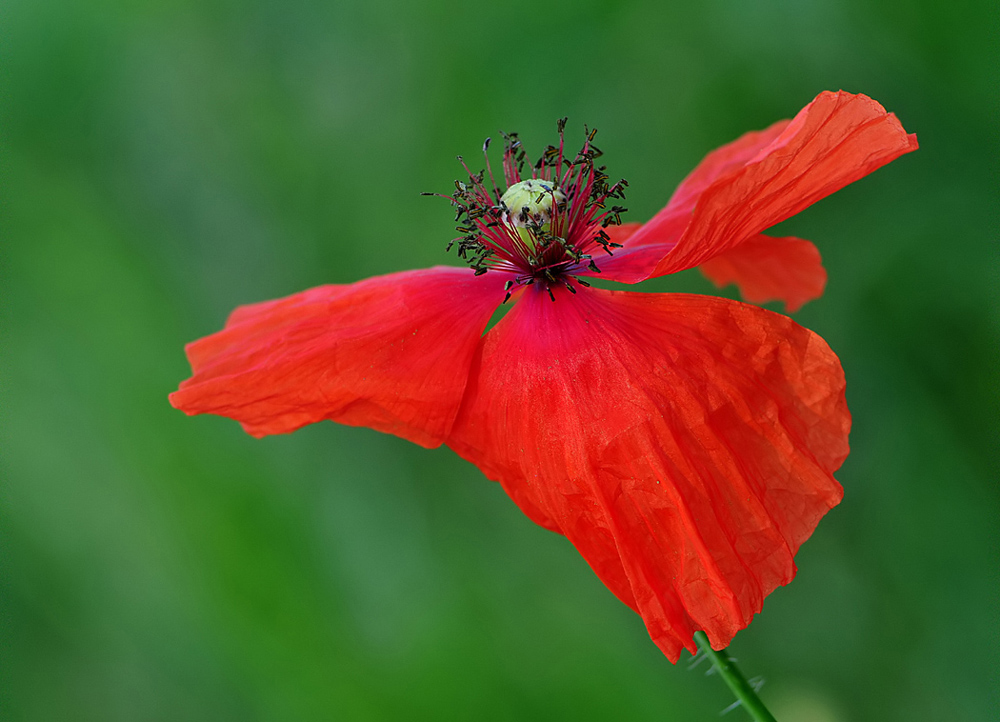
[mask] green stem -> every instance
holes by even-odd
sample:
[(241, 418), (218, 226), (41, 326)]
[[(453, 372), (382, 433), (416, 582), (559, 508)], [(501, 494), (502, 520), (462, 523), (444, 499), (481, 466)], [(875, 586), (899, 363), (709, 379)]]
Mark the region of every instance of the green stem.
[(776, 722), (775, 718), (768, 710), (757, 695), (756, 690), (751, 686), (728, 656), (725, 649), (718, 651), (712, 649), (707, 636), (704, 632), (699, 631), (694, 634), (694, 639), (700, 649), (708, 658), (744, 708), (758, 722)]

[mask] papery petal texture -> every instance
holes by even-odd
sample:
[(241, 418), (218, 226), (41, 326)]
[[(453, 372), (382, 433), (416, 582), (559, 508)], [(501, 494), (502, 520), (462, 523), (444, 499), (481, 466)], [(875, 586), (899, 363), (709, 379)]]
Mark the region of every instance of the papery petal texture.
[(468, 268), (436, 268), (391, 274), (348, 285), (325, 285), (283, 299), (236, 308), (222, 331), (189, 344), (186, 350), (194, 373), (170, 398), (173, 405), (189, 414), (212, 413), (236, 419), (254, 437), (290, 432), (304, 425), (326, 419), (394, 434), (426, 447), (439, 446), (449, 432), (464, 392), (469, 368), (484, 327), (503, 296), (503, 279), (494, 274), (477, 277)]
[(793, 237), (772, 237), (761, 234), (729, 250), (710, 259), (698, 268), (720, 288), (733, 282), (737, 285), (743, 298), (751, 303), (763, 303), (775, 300), (784, 301), (788, 312), (796, 312), (804, 303), (822, 296), (827, 278), (818, 249), (811, 242)]
[(693, 633), (703, 628), (719, 649), (760, 610), (765, 595), (794, 576), (793, 555), (828, 510), (839, 502), (843, 491), (832, 475), (846, 457), (849, 421), (840, 362), (821, 338), (780, 315), (734, 301), (699, 296), (582, 290), (574, 296), (559, 288), (554, 303), (532, 288), (485, 338), (472, 366), (466, 396), (447, 444), (500, 483), (528, 515), (567, 536), (608, 587), (642, 616), (653, 640), (673, 662), (684, 647), (694, 652)]
[(623, 249), (599, 263), (604, 278), (630, 283), (695, 267), (757, 236), (763, 231), (917, 147), (916, 136), (907, 134), (896, 118), (870, 97), (842, 92), (822, 92), (790, 121), (778, 123), (759, 133), (750, 133), (710, 154), (681, 185), (665, 208), (629, 237)]
[(766, 148), (778, 139), (792, 121), (783, 119), (763, 130), (747, 132), (735, 140), (710, 152), (680, 184), (672, 195), (665, 208), (648, 222), (650, 239), (662, 234), (658, 231), (652, 232), (661, 222), (678, 213), (689, 213), (693, 211), (703, 192), (719, 179), (751, 162)]

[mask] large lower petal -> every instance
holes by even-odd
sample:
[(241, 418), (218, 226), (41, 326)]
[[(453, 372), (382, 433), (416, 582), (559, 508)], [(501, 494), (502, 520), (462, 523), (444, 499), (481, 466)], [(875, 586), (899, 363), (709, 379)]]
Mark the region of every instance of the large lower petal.
[(822, 295), (827, 278), (818, 249), (811, 242), (793, 237), (772, 237), (761, 234), (711, 259), (700, 266), (701, 271), (720, 288), (733, 282), (737, 285), (743, 298), (755, 304), (781, 299), (789, 312), (795, 312), (805, 303)]
[(530, 517), (566, 535), (610, 589), (641, 614), (653, 639), (673, 662), (683, 647), (694, 651), (693, 632), (703, 628), (719, 649), (760, 610), (764, 597), (795, 574), (793, 555), (843, 493), (832, 475), (846, 456), (849, 421), (840, 362), (821, 338), (778, 314), (733, 301), (692, 295), (627, 293), (582, 289), (574, 296), (557, 288), (555, 301), (530, 288), (510, 312), (485, 338), (471, 369), (467, 393), (447, 444), (501, 484)]
[(842, 92), (822, 92), (790, 121), (744, 137), (710, 154), (680, 186), (668, 205), (628, 239), (624, 248), (599, 264), (604, 277), (630, 283), (694, 267), (740, 244), (917, 147), (916, 136), (907, 134), (895, 116), (869, 97)]
[(170, 398), (171, 404), (189, 414), (212, 413), (239, 420), (247, 432), (257, 437), (290, 432), (306, 424), (326, 419), (391, 433), (427, 447), (439, 446), (450, 430), (465, 389), (470, 364), (490, 316), (503, 297), (503, 279), (499, 273), (477, 277), (468, 269), (438, 267), (371, 278), (354, 284), (321, 286), (286, 298), (237, 308), (222, 331), (189, 344), (186, 350), (194, 373)]

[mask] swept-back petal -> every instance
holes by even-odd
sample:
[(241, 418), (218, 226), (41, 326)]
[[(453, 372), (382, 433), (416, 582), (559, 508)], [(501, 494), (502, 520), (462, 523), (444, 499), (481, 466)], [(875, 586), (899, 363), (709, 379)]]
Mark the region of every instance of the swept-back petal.
[(746, 135), (710, 154), (680, 186), (666, 207), (628, 238), (624, 248), (599, 264), (604, 278), (630, 283), (691, 268), (738, 245), (917, 147), (916, 136), (907, 134), (895, 117), (870, 97), (843, 92), (823, 92), (792, 119), (774, 125), (764, 131)]
[(791, 121), (786, 119), (776, 122), (764, 130), (747, 132), (735, 140), (710, 152), (681, 183), (671, 197), (666, 207), (650, 220), (651, 231), (662, 221), (679, 212), (691, 213), (702, 193), (717, 180), (730, 172), (741, 168), (754, 159), (783, 133)]
[(793, 237), (773, 237), (761, 234), (744, 242), (733, 248), (708, 260), (700, 266), (701, 271), (720, 288), (732, 282), (737, 285), (743, 298), (755, 304), (779, 299), (784, 302), (788, 312), (796, 312), (804, 303), (822, 296), (827, 277), (818, 249), (811, 242)]
[(793, 555), (828, 510), (839, 502), (843, 491), (831, 475), (847, 455), (850, 419), (844, 398), (844, 380), (839, 361), (821, 338), (778, 314), (738, 302), (702, 296), (628, 293), (581, 289), (576, 296), (557, 288), (555, 301), (530, 288), (510, 312), (485, 338), (473, 364), (466, 396), (447, 444), (495, 479), (530, 516), (569, 537), (607, 587), (641, 614), (653, 640), (673, 662), (684, 647), (694, 652), (693, 633), (703, 628), (719, 649), (760, 610), (764, 597), (795, 574)]
[(449, 432), (465, 388), (472, 357), (491, 314), (503, 297), (503, 279), (499, 273), (476, 277), (468, 269), (437, 267), (426, 270), (390, 274), (347, 285), (322, 286), (282, 299), (236, 308), (223, 330), (186, 346), (194, 374), (170, 396), (171, 404), (189, 414), (212, 413), (236, 419), (254, 437), (290, 432), (304, 425), (326, 419), (395, 434), (426, 447), (439, 446)]

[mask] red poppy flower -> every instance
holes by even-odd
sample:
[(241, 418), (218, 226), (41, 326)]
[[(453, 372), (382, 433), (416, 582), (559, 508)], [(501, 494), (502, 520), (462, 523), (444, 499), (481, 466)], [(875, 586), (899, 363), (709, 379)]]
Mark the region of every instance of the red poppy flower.
[[(170, 399), (187, 414), (212, 413), (234, 418), (253, 436), (284, 433), (321, 420), (371, 427), (431, 448), (446, 444), (498, 482), (534, 522), (568, 537), (611, 591), (641, 615), (653, 640), (673, 662), (700, 629), (721, 649), (760, 610), (765, 596), (795, 575), (794, 555), (825, 513), (840, 501), (843, 491), (832, 475), (848, 454), (849, 417), (840, 362), (824, 341), (787, 317), (739, 302), (706, 296), (620, 292), (590, 288), (585, 278), (595, 276), (630, 283), (698, 266), (717, 283), (735, 282), (749, 300), (782, 299), (791, 310), (820, 295), (826, 278), (817, 250), (808, 240), (762, 236), (763, 231), (918, 146), (891, 114), (865, 95), (822, 93), (793, 119), (747, 135), (713, 152), (684, 180), (665, 208), (644, 225), (613, 225), (622, 209), (606, 202), (622, 196), (624, 181), (609, 186), (591, 140), (571, 159), (551, 145), (523, 181), (524, 155), (516, 136), (508, 136), (504, 162), (505, 194), (481, 173), (457, 185), (453, 201), (461, 219), (459, 253), (476, 269), (441, 267), (390, 274), (347, 285), (332, 285), (234, 310), (224, 329), (186, 347), (194, 373)], [(509, 299), (513, 307), (493, 328), (483, 333), (497, 306)]]

